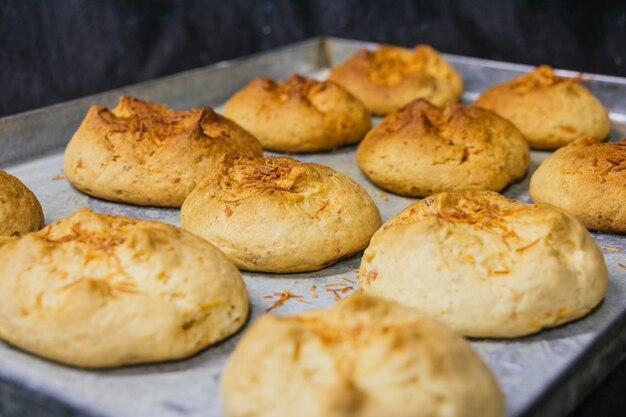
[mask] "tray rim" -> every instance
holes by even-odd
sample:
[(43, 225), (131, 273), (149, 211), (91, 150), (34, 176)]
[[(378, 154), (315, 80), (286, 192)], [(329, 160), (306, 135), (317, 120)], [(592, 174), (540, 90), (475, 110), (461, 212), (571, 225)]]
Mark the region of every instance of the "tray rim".
[[(517, 413), (515, 417), (546, 417), (571, 412), (609, 373), (617, 364), (623, 356), (612, 354), (626, 347), (626, 314), (600, 327), (596, 336), (575, 358), (575, 364), (565, 369), (551, 379), (547, 389), (537, 396), (525, 407)], [(0, 130), (4, 124), (25, 120), (44, 113), (78, 104), (97, 100), (101, 97), (116, 93), (121, 94), (129, 89), (142, 88), (203, 73), (239, 65), (257, 57), (266, 57), (302, 47), (310, 46), (319, 48), (321, 66), (327, 66), (329, 62), (327, 44), (334, 44), (355, 47), (374, 47), (381, 43), (336, 37), (318, 36), (227, 60), (218, 61), (208, 65), (152, 79), (25, 111), (0, 118)], [(0, 393), (5, 394), (6, 387), (21, 389), (23, 394), (29, 396), (30, 401), (41, 406), (46, 410), (51, 411), (50, 403), (64, 410), (62, 416), (88, 416), (97, 417), (101, 415), (94, 410), (75, 403), (70, 399), (48, 391), (44, 385), (36, 388), (18, 376), (0, 371)], [(528, 71), (536, 66), (460, 55), (442, 53), (445, 58), (455, 62), (513, 71)], [(626, 77), (621, 77), (590, 73), (582, 73), (591, 80), (626, 86)], [(595, 378), (582, 384), (575, 379), (568, 376), (585, 366), (596, 368)], [(0, 166), (13, 165), (39, 156), (58, 147), (54, 146), (38, 152), (0, 162)], [(563, 401), (562, 396), (575, 386), (579, 387), (578, 396), (574, 401)], [(578, 76), (580, 72), (555, 68), (557, 73), (568, 76)], [(52, 410), (52, 414), (43, 413), (38, 415), (61, 415)], [(4, 408), (0, 405), (0, 412)]]

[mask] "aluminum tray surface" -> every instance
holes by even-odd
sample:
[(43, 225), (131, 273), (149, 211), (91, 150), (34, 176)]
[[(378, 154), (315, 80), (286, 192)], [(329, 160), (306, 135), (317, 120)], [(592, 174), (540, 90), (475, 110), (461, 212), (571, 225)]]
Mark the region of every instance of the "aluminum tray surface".
[[(121, 93), (165, 103), (175, 109), (210, 104), (218, 109), (225, 100), (252, 77), (260, 75), (283, 78), (296, 71), (323, 79), (329, 67), (346, 58), (359, 48), (375, 46), (368, 43), (335, 39), (314, 39), (265, 53), (188, 72), (15, 116), (0, 119), (0, 161), (2, 168), (19, 177), (40, 198), (48, 224), (86, 205), (97, 211), (159, 220), (179, 226), (179, 210), (141, 207), (112, 203), (86, 196), (73, 189), (65, 179), (60, 179), (63, 149), (91, 104), (114, 105)], [(128, 417), (181, 416), (222, 416), (218, 388), (223, 365), (239, 338), (239, 334), (186, 360), (97, 371), (81, 370), (52, 363), (0, 343), (0, 414), (9, 415), (71, 415)], [(618, 360), (626, 339), (626, 273), (617, 263), (626, 263), (626, 236), (593, 234), (602, 249), (610, 272), (609, 292), (601, 306), (584, 319), (528, 337), (509, 341), (473, 340), (472, 345), (490, 365), (505, 392), (510, 416), (563, 416), (608, 373)], [(348, 280), (355, 281), (360, 258), (358, 254), (321, 271), (301, 274), (280, 275), (244, 272), (250, 295), (253, 320), (275, 301), (264, 297), (285, 290), (301, 295), (306, 303), (290, 300), (272, 312), (281, 315), (334, 304), (334, 293), (325, 290), (325, 284), (341, 283), (354, 287)], [(386, 193), (366, 180), (355, 164), (355, 145), (333, 151), (296, 157), (328, 165), (356, 179), (373, 196), (385, 221), (415, 200)], [(527, 66), (448, 55), (447, 59), (460, 71), (465, 83), (464, 101), (469, 102), (488, 86), (530, 70)], [(586, 75), (587, 85), (609, 108), (613, 122), (612, 141), (626, 137), (626, 78)], [(529, 176), (549, 153), (532, 151), (530, 171), (523, 181), (508, 188), (504, 195), (528, 202)], [(311, 292), (311, 285), (317, 285), (317, 299)]]

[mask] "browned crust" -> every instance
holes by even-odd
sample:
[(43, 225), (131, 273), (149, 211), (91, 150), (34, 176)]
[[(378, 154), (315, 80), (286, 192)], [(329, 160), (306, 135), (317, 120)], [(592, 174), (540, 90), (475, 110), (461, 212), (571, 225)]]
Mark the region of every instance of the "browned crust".
[(526, 174), (529, 158), (529, 149), (522, 135), (515, 126), (488, 110), (452, 103), (440, 108), (421, 98), (390, 114), (377, 126), (368, 133), (357, 149), (357, 162), (365, 174), (376, 184), (395, 193), (411, 196), (424, 196), (438, 192), (466, 189), (499, 191), (511, 182), (521, 178)]
[(34, 193), (30, 190), (16, 177), (0, 170), (0, 245), (7, 241), (22, 236), (23, 234), (37, 230), (44, 226), (44, 216), (42, 208)]
[(266, 192), (276, 193), (275, 197), (292, 198), (300, 199), (299, 194), (305, 194), (309, 188), (315, 186), (317, 173), (323, 173), (333, 177), (333, 171), (322, 165), (310, 163), (305, 163), (289, 157), (278, 157), (268, 156), (261, 158), (252, 158), (240, 155), (224, 155), (218, 163), (215, 173), (206, 179), (203, 183), (199, 185), (199, 189), (210, 190), (213, 196), (225, 202), (235, 202)]
[(186, 196), (202, 178), (210, 173), (217, 159), (225, 153), (240, 153), (252, 156), (261, 156), (262, 150), (256, 138), (233, 122), (217, 114), (208, 107), (183, 111), (173, 111), (162, 105), (124, 96), (116, 108), (110, 110), (102, 106), (92, 106), (66, 149), (64, 164), (64, 171), (69, 181), (80, 190), (88, 194), (111, 200), (142, 205), (180, 206)]
[(610, 134), (610, 121), (606, 109), (582, 83), (582, 77), (569, 78), (557, 76), (550, 66), (542, 65), (527, 73), (502, 83), (491, 86), (472, 104), (491, 110), (515, 124), (527, 138), (532, 148), (539, 149), (554, 149), (563, 146), (581, 136), (590, 135), (596, 136), (600, 142)]
[(546, 202), (562, 208), (577, 218), (588, 229), (607, 232), (626, 233), (626, 139), (616, 142), (599, 143), (596, 137), (585, 136), (558, 150), (541, 164), (531, 179), (530, 194), (535, 201)]
[(251, 80), (249, 84), (230, 98), (224, 107), (224, 114), (254, 134), (266, 149), (285, 152), (308, 152), (332, 149), (341, 146), (359, 141), (369, 129), (371, 122), (369, 112), (359, 100), (339, 85), (331, 81), (320, 81), (295, 74), (283, 82), (277, 82), (268, 78), (258, 77)]
[(535, 209), (537, 205), (527, 204), (504, 197), (496, 192), (484, 191), (467, 191), (463, 192), (442, 193), (424, 199), (417, 203), (408, 211), (385, 224), (385, 228), (399, 224), (411, 224), (417, 222), (426, 217), (436, 217), (446, 222), (468, 224), (480, 229), (498, 230), (498, 233), (508, 230), (507, 218), (521, 212)]
[(63, 221), (54, 222), (37, 232), (39, 236), (48, 242), (58, 244), (70, 242), (80, 243), (95, 249), (107, 250), (111, 248), (124, 243), (128, 234), (129, 228), (137, 224), (138, 220), (122, 216), (118, 216), (102, 214), (97, 215), (99, 228), (93, 228), (93, 225), (88, 225), (86, 229), (80, 220), (82, 215), (92, 216), (92, 214), (84, 209), (78, 215)]
[(419, 45), (412, 49), (383, 45), (374, 51), (362, 50), (343, 63), (331, 69), (329, 79), (340, 84), (361, 100), (372, 113), (379, 115), (385, 115), (417, 98), (425, 98), (437, 105), (459, 101), (463, 88), (460, 76), (440, 55), (436, 50), (426, 45)]

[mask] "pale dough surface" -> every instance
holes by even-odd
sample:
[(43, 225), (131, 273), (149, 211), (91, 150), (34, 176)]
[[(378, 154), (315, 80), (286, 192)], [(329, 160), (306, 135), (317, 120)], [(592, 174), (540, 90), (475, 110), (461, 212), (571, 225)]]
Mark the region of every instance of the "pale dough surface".
[(373, 237), (362, 259), (360, 269), (360, 291), (399, 302), (442, 322), (463, 335), (475, 337), (515, 337), (529, 334), (574, 320), (585, 315), (601, 302), (608, 288), (608, 273), (602, 253), (588, 232), (576, 219), (557, 208), (546, 204), (530, 205), (508, 199), (494, 192), (481, 191), (436, 194), (413, 204), (385, 223)]
[(190, 233), (163, 223), (95, 213), (87, 209), (80, 209), (72, 215), (52, 223), (40, 231), (31, 233), (0, 248), (0, 263), (4, 266), (0, 272), (0, 338), (25, 350), (52, 360), (83, 367), (106, 367), (185, 358), (231, 335), (244, 324), (248, 313), (247, 291), (240, 273), (230, 261), (210, 243)]
[(212, 242), (234, 261), (237, 266), (245, 270), (275, 272), (295, 272), (319, 270), (364, 248), (381, 223), (379, 211), (367, 192), (352, 179), (328, 167), (312, 163), (305, 163), (286, 157), (249, 158), (228, 156), (223, 158), (215, 173), (198, 186), (185, 201), (181, 210), (182, 227)]
[(503, 397), (495, 379), (488, 368), (465, 340), (442, 326), (392, 302), (356, 294), (325, 310), (316, 310), (290, 317), (262, 316), (246, 333), (227, 362), (221, 383), (221, 398), (227, 417), (441, 417), (502, 417), (505, 413)]

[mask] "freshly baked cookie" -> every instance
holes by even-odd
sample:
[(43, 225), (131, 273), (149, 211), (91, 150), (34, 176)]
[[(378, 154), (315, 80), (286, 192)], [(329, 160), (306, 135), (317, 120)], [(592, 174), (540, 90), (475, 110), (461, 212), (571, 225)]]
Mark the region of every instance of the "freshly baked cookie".
[(256, 138), (233, 122), (218, 115), (208, 107), (183, 111), (173, 111), (162, 105), (122, 96), (119, 103), (112, 111), (102, 106), (92, 106), (65, 150), (64, 171), (67, 179), (77, 188), (84, 193), (109, 200), (144, 205), (179, 207), (192, 189), (213, 170), (216, 161), (223, 154), (242, 154), (250, 156), (262, 156), (262, 149)]
[(360, 291), (394, 300), (442, 322), (463, 335), (477, 337), (515, 337), (529, 334), (582, 317), (598, 305), (607, 291), (608, 274), (602, 253), (585, 228), (573, 217), (550, 205), (530, 205), (508, 199), (494, 192), (479, 191), (436, 194), (411, 205), (386, 223), (373, 237), (363, 256), (360, 268)]
[(551, 67), (543, 65), (530, 72), (503, 83), (495, 85), (484, 91), (473, 104), (493, 111), (516, 125), (524, 135), (533, 149), (556, 149), (584, 135), (593, 135), (600, 141), (604, 140), (610, 132), (611, 125), (607, 111), (596, 97), (585, 87), (578, 78), (564, 78), (555, 75)]
[(392, 302), (361, 295), (354, 295), (326, 310), (316, 310), (290, 317), (262, 316), (244, 335), (226, 365), (221, 384), (221, 398), (227, 417), (348, 417), (385, 416), (404, 417), (427, 416), (470, 417), (499, 417), (505, 414), (504, 400), (495, 379), (488, 368), (465, 340), (442, 326)]
[(377, 207), (364, 189), (348, 177), (328, 167), (284, 157), (251, 158), (240, 156), (224, 156), (213, 174), (200, 184), (185, 201), (181, 209), (181, 221), (182, 227), (212, 242), (234, 261), (239, 268), (254, 271), (277, 272), (297, 272), (318, 270), (362, 249), (367, 245), (371, 236), (380, 227), (381, 219)]
[(0, 245), (15, 238), (19, 237), (26, 233), (40, 229), (44, 226), (44, 217), (41, 205), (34, 194), (17, 178), (9, 174), (4, 171), (0, 170)]
[(361, 100), (370, 111), (377, 115), (385, 115), (418, 98), (423, 98), (439, 106), (460, 100), (463, 88), (462, 80), (453, 67), (445, 61), (437, 51), (426, 45), (418, 45), (413, 50), (395, 46), (383, 45), (374, 51), (362, 50), (343, 63), (331, 69), (329, 79), (341, 85)]
[(209, 243), (195, 235), (163, 223), (94, 213), (87, 209), (81, 209), (72, 215), (0, 248), (0, 333), (1, 338), (25, 350), (56, 361), (83, 367), (105, 367), (184, 358), (234, 333), (244, 324), (248, 311), (247, 291), (239, 271), (222, 253)]
[(523, 177), (527, 170), (529, 159), (529, 148), (523, 136), (515, 126), (490, 111), (451, 102), (442, 109), (421, 98), (388, 115), (378, 126), (369, 132), (359, 146), (357, 152), (357, 163), (368, 178), (381, 187), (395, 193), (410, 196), (426, 196), (437, 192), (457, 190), (488, 190), (499, 191), (510, 183)]
[(308, 152), (332, 149), (361, 140), (370, 127), (370, 113), (360, 101), (338, 84), (330, 81), (319, 81), (294, 75), (281, 84), (267, 78), (255, 78), (245, 87), (228, 100), (224, 109), (224, 115), (234, 121), (257, 137), (265, 149), (286, 152)]
[(541, 164), (532, 177), (530, 183), (530, 194), (535, 202), (549, 203), (561, 208), (575, 217), (588, 229), (607, 232), (626, 233), (626, 138), (619, 142), (598, 143), (596, 138), (587, 136), (580, 138), (558, 150)]

